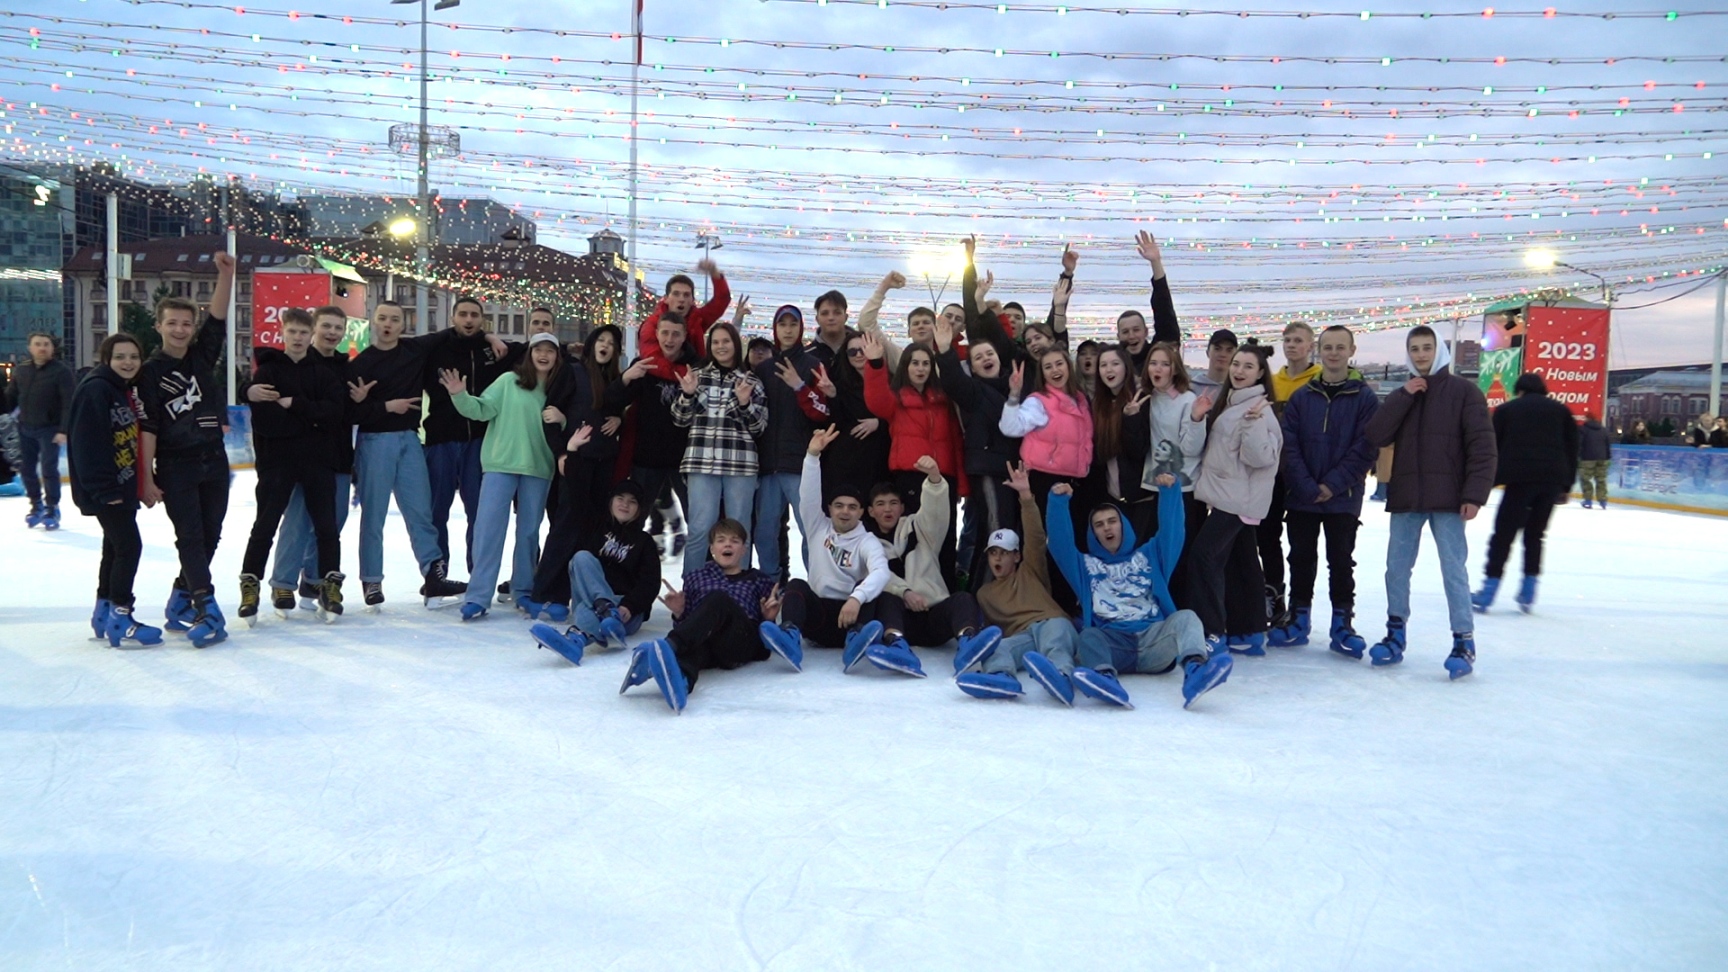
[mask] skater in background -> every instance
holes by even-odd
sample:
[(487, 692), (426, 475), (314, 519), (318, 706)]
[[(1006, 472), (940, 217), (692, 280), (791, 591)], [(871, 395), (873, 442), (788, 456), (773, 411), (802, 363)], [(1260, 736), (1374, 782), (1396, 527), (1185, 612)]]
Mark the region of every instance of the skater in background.
[(18, 410), (17, 421), (22, 453), (21, 474), (31, 506), (26, 518), (28, 527), (42, 526), (49, 531), (59, 528), (61, 487), (59, 464), (61, 449), (67, 442), (67, 422), (75, 388), (75, 376), (69, 367), (55, 357), (56, 341), (47, 332), (32, 332), (28, 339), (29, 359), (14, 366), (7, 396), (11, 407)]
[(1647, 423), (1642, 419), (1638, 419), (1626, 428), (1622, 436), (1622, 444), (1631, 445), (1649, 445), (1652, 439)]
[(885, 626), (874, 618), (875, 602), (889, 580), (890, 570), (880, 542), (862, 525), (864, 492), (841, 484), (830, 488), (828, 502), (824, 505), (820, 455), (841, 436), (836, 426), (814, 432), (807, 448), (800, 486), (801, 521), (805, 524), (809, 580), (796, 579), (784, 586), (778, 624), (761, 630), (773, 649), (787, 658), (801, 658), (803, 637), (819, 647), (843, 648), (843, 671), (850, 671), (862, 659), (879, 667), (892, 671), (893, 657), (885, 655), (880, 639)]
[[(622, 648), (647, 620), (662, 580), (662, 564), (656, 547), (641, 525), (646, 512), (643, 490), (627, 478), (612, 487), (606, 526), (584, 536), (580, 547), (564, 563), (571, 605), (530, 603), (524, 610), (534, 617), (545, 615), (559, 621), (568, 616), (574, 622), (561, 636), (550, 625), (536, 624), (532, 629), (537, 641), (578, 664), (585, 650), (593, 645)], [(585, 427), (573, 434), (572, 441), (579, 441), (585, 434)], [(542, 571), (552, 566), (543, 559)]]
[(1174, 609), (1167, 585), (1185, 542), (1180, 492), (1173, 474), (1158, 475), (1156, 483), (1161, 490), (1159, 532), (1136, 548), (1137, 537), (1121, 509), (1113, 503), (1100, 504), (1089, 513), (1088, 552), (1082, 553), (1063, 526), (1072, 521), (1068, 506), (1074, 488), (1064, 483), (1053, 487), (1045, 517), (1051, 557), (1081, 601), (1078, 663), (1071, 676), (1073, 687), (1089, 697), (1125, 708), (1132, 707), (1118, 674), (1161, 674), (1182, 667), (1184, 708), (1227, 679), (1233, 663), (1227, 650), (1209, 651), (1201, 623), (1192, 611)]
[(1201, 414), (1206, 398), (1198, 399), (1190, 416), (1207, 424), (1207, 435), (1194, 496), (1210, 508), (1189, 553), (1190, 596), (1214, 654), (1226, 645), (1231, 652), (1263, 656), (1267, 622), (1264, 599), (1257, 595), (1265, 589), (1255, 529), (1270, 508), (1284, 440), (1272, 407), (1269, 363), (1262, 347), (1247, 344), (1239, 349), (1230, 365), (1230, 389)]
[(313, 318), (301, 308), (287, 308), (279, 315), (283, 349), (262, 347), (254, 349), (254, 368), (244, 393), (251, 410), (256, 474), (256, 515), (242, 561), (238, 614), (249, 626), (255, 623), (260, 601), (261, 582), (275, 535), (295, 490), (299, 489), (317, 541), (318, 617), (328, 622), (342, 613), (339, 533), (336, 526), (336, 467), (341, 459), (333, 447), (334, 430), (347, 431), (348, 392), (343, 382), (312, 349)]
[(1454, 644), (1444, 666), (1454, 680), (1473, 671), (1475, 651), (1464, 523), (1476, 517), (1492, 490), (1497, 460), (1495, 435), (1483, 393), (1475, 382), (1450, 374), (1450, 349), (1426, 325), (1412, 328), (1405, 340), (1411, 379), (1388, 396), (1367, 427), (1367, 437), (1376, 448), (1396, 444), (1387, 504), (1391, 519), (1386, 572), (1388, 613), (1387, 636), (1370, 648), (1371, 663), (1378, 666), (1400, 664), (1406, 649), (1406, 627), (1410, 610), (1409, 585), (1425, 525), (1432, 532), (1440, 562)]
[(1594, 412), (1587, 410), (1580, 430), (1579, 473), (1579, 483), (1582, 495), (1582, 506), (1586, 509), (1597, 508), (1606, 510), (1608, 501), (1608, 472), (1611, 461), (1611, 447), (1609, 433)]
[(999, 527), (988, 537), (985, 556), (990, 578), (978, 591), (977, 600), (986, 622), (1001, 629), (1003, 636), (998, 644), (980, 640), (955, 656), (956, 682), (961, 691), (976, 698), (1017, 698), (1025, 694), (1015, 672), (1024, 669), (1050, 696), (1066, 706), (1072, 706), (1074, 694), (1072, 678), (1076, 665), (1077, 635), (1073, 622), (1051, 595), (1047, 540), (1043, 516), (1032, 496), (1029, 478), (1022, 463), (1009, 468), (1006, 482), (1018, 498), (1021, 532)]
[(423, 580), (420, 593), (427, 607), (464, 594), (468, 585), (448, 578), (448, 561), (433, 514), (432, 489), (426, 453), (419, 439), (422, 393), (431, 359), (436, 351), (459, 335), (455, 328), (404, 338), (405, 314), (401, 304), (388, 300), (379, 302), (372, 314), (370, 345), (349, 363), (349, 395), (357, 428), (354, 459), (360, 506), (359, 568), (365, 607), (376, 610), (384, 602), (383, 535), (393, 496)]
[[(707, 332), (707, 360), (701, 367), (687, 371), (679, 378), (679, 393), (671, 405), (672, 423), (688, 431), (686, 448), (678, 469), (686, 482), (686, 515), (688, 534), (703, 538), (722, 514), (737, 519), (749, 518), (753, 513), (759, 463), (756, 441), (768, 428), (767, 392), (762, 381), (746, 368), (744, 344), (735, 326), (721, 321)], [(692, 572), (703, 563), (707, 553), (704, 544), (692, 543), (684, 550), (684, 573)]]
[(1489, 545), (1483, 585), (1471, 598), (1476, 611), (1485, 613), (1495, 599), (1514, 540), (1523, 533), (1523, 576), (1515, 603), (1528, 614), (1535, 601), (1542, 564), (1543, 540), (1553, 508), (1566, 494), (1577, 477), (1580, 452), (1580, 430), (1568, 407), (1549, 397), (1543, 377), (1533, 372), (1520, 375), (1514, 386), (1515, 397), (1493, 411), (1492, 421), (1498, 457), (1496, 483), (1505, 485)]
[(202, 323), (196, 324), (198, 305), (182, 298), (166, 297), (156, 307), (156, 328), (162, 339), (161, 348), (144, 363), (137, 385), (141, 407), (140, 434), (142, 497), (147, 506), (162, 501), (174, 528), (181, 572), (176, 580), (166, 613), (168, 629), (186, 631), (195, 647), (203, 648), (226, 638), (225, 618), (216, 603), (210, 571), (228, 506), (231, 477), (224, 440), (225, 407), (214, 370), (225, 350), (226, 328), (225, 315), (234, 280), (235, 262), (232, 255), (219, 252), (212, 258), (219, 274)]
[(749, 546), (747, 529), (735, 519), (722, 518), (708, 532), (708, 561), (684, 579), (682, 590), (675, 590), (662, 580), (667, 592), (661, 599), (674, 619), (667, 637), (641, 645), (635, 651), (620, 692), (653, 679), (669, 707), (681, 714), (702, 670), (717, 669), (729, 670), (769, 658), (773, 649), (796, 671), (802, 671), (802, 650), (795, 642), (765, 637), (764, 629), (775, 629), (772, 620), (782, 610), (778, 585), (762, 571), (744, 566)]
[(162, 629), (143, 624), (134, 619), (134, 584), (142, 552), (142, 541), (136, 520), (139, 506), (138, 453), (138, 418), (133, 385), (143, 365), (142, 348), (137, 339), (123, 332), (107, 337), (98, 350), (98, 365), (78, 386), (70, 400), (66, 420), (70, 489), (74, 503), (84, 515), (96, 518), (103, 532), (95, 608), (91, 620), (93, 633), (115, 647), (156, 646), (162, 642)]
[(1718, 416), (1714, 423), (1707, 442), (1711, 448), (1728, 448), (1728, 417)]
[(466, 391), (464, 376), (453, 369), (440, 371), (440, 380), (458, 414), (467, 420), (488, 424), (481, 455), (483, 474), (474, 525), (474, 568), (460, 613), (463, 621), (473, 621), (488, 614), (490, 595), (498, 574), (513, 501), (516, 509), (516, 533), (510, 589), (512, 599), (520, 606), (529, 599), (539, 554), (538, 531), (555, 462), (544, 432), (545, 392), (564, 360), (556, 337), (539, 333), (529, 340), (529, 351), (514, 370), (496, 378), (478, 398)]
[(1337, 325), (1322, 330), (1318, 342), (1321, 372), (1293, 394), (1284, 408), (1282, 465), (1289, 536), (1291, 579), (1289, 624), (1270, 630), (1267, 643), (1280, 647), (1304, 646), (1309, 640), (1320, 536), (1324, 531), (1331, 611), (1329, 648), (1360, 659), (1367, 644), (1353, 628), (1355, 551), (1366, 478), (1377, 452), (1367, 441), (1366, 426), (1378, 409), (1380, 400), (1362, 379), (1352, 376), (1348, 363), (1356, 350), (1350, 329)]

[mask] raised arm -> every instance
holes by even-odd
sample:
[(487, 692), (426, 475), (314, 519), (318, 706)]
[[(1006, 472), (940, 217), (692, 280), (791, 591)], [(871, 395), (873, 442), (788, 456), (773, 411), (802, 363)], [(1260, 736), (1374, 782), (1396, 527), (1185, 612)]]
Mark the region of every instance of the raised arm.
[(1179, 346), (1181, 341), (1181, 331), (1167, 279), (1160, 248), (1152, 234), (1142, 230), (1137, 236), (1137, 248), (1140, 255), (1149, 262), (1151, 273), (1152, 342), (1173, 342)]
[(1046, 540), (1050, 557), (1072, 589), (1078, 592), (1085, 589), (1084, 578), (1079, 551), (1076, 545), (1070, 511), (1071, 494), (1072, 488), (1065, 484), (1059, 484), (1052, 489), (1048, 500), (1045, 519)]

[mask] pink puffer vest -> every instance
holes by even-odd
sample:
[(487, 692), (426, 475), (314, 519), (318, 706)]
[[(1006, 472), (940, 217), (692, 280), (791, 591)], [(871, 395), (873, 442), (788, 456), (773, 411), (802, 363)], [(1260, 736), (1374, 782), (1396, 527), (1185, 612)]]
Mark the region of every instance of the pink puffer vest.
[(1046, 392), (1035, 393), (1049, 417), (1048, 424), (1025, 435), (1021, 445), (1021, 457), (1029, 468), (1055, 475), (1079, 478), (1088, 475), (1092, 460), (1094, 428), (1089, 406), (1084, 399), (1077, 399), (1066, 394)]

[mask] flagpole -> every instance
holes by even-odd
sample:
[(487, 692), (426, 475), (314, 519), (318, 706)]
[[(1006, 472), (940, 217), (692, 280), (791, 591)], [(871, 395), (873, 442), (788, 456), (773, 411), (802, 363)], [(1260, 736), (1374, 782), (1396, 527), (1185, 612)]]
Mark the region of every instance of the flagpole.
[(643, 49), (643, 0), (631, 0), (635, 56), (633, 60), (630, 102), (629, 152), (629, 191), (627, 269), (624, 321), (626, 356), (633, 358), (637, 352), (637, 288), (636, 284), (637, 262), (638, 206), (638, 88)]

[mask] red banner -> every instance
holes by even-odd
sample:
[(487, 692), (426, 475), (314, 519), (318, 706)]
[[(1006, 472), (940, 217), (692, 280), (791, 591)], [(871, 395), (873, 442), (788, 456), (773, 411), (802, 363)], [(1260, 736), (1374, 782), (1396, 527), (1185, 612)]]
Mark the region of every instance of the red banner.
[(1610, 313), (1606, 308), (1541, 307), (1533, 305), (1528, 310), (1524, 343), (1524, 371), (1542, 375), (1551, 397), (1569, 406), (1575, 416), (1582, 417), (1587, 409), (1600, 418), (1604, 413), (1607, 374)]
[(331, 299), (331, 276), (322, 273), (284, 272), (254, 272), (252, 300), (253, 347), (281, 348), (280, 318), (281, 312), (291, 307), (309, 310), (329, 304)]

